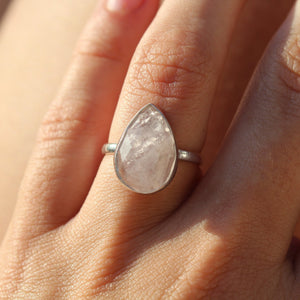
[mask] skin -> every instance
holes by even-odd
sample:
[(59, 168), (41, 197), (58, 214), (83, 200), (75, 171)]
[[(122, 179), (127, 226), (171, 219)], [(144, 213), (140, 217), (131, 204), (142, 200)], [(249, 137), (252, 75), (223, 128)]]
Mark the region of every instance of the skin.
[[(220, 152), (219, 146), (249, 76), (269, 37), (283, 18), (291, 3), (285, 2), (280, 13), (270, 16), (271, 24), (253, 56), (242, 66), (244, 76), (235, 92), (229, 88), (224, 101), (219, 100), (229, 81), (225, 75), (239, 69), (237, 64), (230, 67), (230, 62), (242, 53), (233, 54), (231, 39), (234, 31), (234, 45), (247, 45), (236, 25), (243, 14), (251, 16), (251, 5), (243, 12), (243, 0), (228, 0), (226, 7), (218, 0), (184, 2), (177, 0), (165, 1), (152, 22), (159, 5), (158, 1), (145, 0), (143, 4), (130, 11), (112, 12), (105, 9), (105, 0), (101, 2), (86, 27), (75, 51), (71, 66), (59, 91), (42, 122), (35, 147), (20, 189), (15, 213), (0, 250), (0, 297), (55, 299), (59, 298), (158, 299), (298, 299), (300, 295), (299, 270), (299, 242), (293, 236), (299, 215), (299, 143), (299, 57), (300, 1), (294, 8), (271, 42), (251, 81)], [(131, 118), (149, 99), (165, 113), (171, 125), (180, 148), (213, 154), (204, 158), (207, 171), (201, 179), (196, 181), (198, 170), (192, 164), (181, 163), (175, 179), (167, 189), (155, 195), (139, 195), (125, 189), (116, 178), (110, 156), (101, 157), (99, 150), (103, 143), (117, 141)], [(228, 113), (217, 119), (219, 107), (223, 107), (227, 102), (231, 108)], [(215, 129), (223, 124), (222, 130)]]
[[(26, 1), (18, 0), (12, 1), (1, 24), (0, 37), (0, 99), (0, 113), (1, 119), (0, 138), (5, 142), (1, 143), (0, 168), (0, 239), (1, 241), (10, 221), (16, 201), (18, 189), (35, 142), (37, 129), (50, 103), (57, 93), (58, 89), (70, 63), (73, 51), (80, 33), (96, 4), (96, 0), (84, 0), (50, 1), (46, 5), (38, 0), (30, 0)], [(51, 21), (55, 19), (55, 27)], [(0, 1), (3, 6), (5, 1)]]
[[(17, 197), (17, 193), (26, 165), (35, 142), (36, 130), (52, 99), (59, 89), (60, 83), (66, 70), (78, 36), (96, 2), (95, 0), (80, 1), (52, 1), (45, 6), (37, 0), (23, 1), (14, 0), (11, 4), (10, 8), (4, 19), (0, 36), (0, 80), (1, 84), (0, 95), (2, 100), (0, 104), (2, 124), (0, 128), (0, 138), (4, 141), (0, 158), (0, 189), (0, 241), (4, 235), (12, 215)], [(278, 1), (275, 8), (271, 0), (266, 1), (254, 0), (246, 3), (238, 18), (237, 25), (232, 34), (232, 39), (225, 65), (220, 78), (209, 122), (208, 134), (202, 154), (203, 164), (202, 168), (205, 173), (215, 159), (223, 139), (254, 69), (272, 35), (284, 19), (293, 1)], [(38, 64), (33, 66), (30, 60), (24, 60), (24, 54), (33, 59), (39, 57)], [(8, 2), (1, 0), (0, 4), (2, 13)], [(17, 68), (11, 69), (11, 61), (17, 59)], [(49, 20), (56, 20), (55, 30)], [(36, 45), (37, 39), (41, 42), (37, 49)], [(15, 82), (23, 82), (17, 86)], [(39, 27), (31, 25), (38, 23)], [(19, 107), (16, 112), (15, 105)]]

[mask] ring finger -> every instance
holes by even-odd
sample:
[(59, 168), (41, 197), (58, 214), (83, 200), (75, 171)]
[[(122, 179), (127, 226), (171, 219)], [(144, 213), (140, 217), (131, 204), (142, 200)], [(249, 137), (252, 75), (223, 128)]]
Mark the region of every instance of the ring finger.
[[(122, 133), (135, 113), (148, 103), (152, 103), (162, 110), (172, 127), (178, 148), (199, 153), (203, 146), (210, 109), (216, 86), (226, 55), (235, 21), (243, 4), (244, 0), (231, 0), (227, 2), (207, 0), (200, 1), (196, 0), (190, 1), (169, 0), (164, 2), (158, 14), (141, 41), (134, 56), (126, 78), (111, 128), (109, 142), (115, 143), (119, 140)], [(111, 156), (106, 156), (102, 162), (98, 175), (83, 209), (89, 217), (99, 211), (94, 205), (101, 207), (102, 212), (106, 208), (111, 211), (112, 207), (127, 214), (132, 213), (135, 221), (140, 227), (142, 222), (152, 222), (157, 219), (161, 219), (174, 210), (191, 191), (192, 185), (199, 169), (196, 164), (184, 163), (179, 163), (177, 174), (171, 185), (166, 189), (158, 194), (152, 195), (138, 195), (126, 189), (118, 180), (114, 172), (113, 164)]]

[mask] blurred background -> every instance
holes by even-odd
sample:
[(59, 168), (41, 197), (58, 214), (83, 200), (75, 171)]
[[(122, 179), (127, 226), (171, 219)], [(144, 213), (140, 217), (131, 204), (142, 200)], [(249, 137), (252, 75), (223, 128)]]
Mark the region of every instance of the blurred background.
[(1, 0), (0, 3), (0, 18), (1, 18), (5, 11), (10, 1), (11, 0)]

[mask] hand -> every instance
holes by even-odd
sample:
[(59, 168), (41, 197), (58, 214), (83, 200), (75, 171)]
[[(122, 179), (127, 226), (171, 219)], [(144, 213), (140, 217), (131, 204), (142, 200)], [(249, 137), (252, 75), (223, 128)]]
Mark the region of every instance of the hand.
[[(0, 251), (0, 298), (77, 299), (99, 297), (111, 299), (294, 299), (300, 298), (299, 241), (292, 236), (300, 211), (298, 198), (300, 178), (299, 157), (300, 136), (297, 129), (300, 124), (299, 61), (300, 3), (297, 4), (271, 43), (246, 92), (241, 107), (219, 156), (207, 174), (197, 183), (198, 167), (181, 161), (175, 179), (168, 188), (154, 195), (139, 195), (128, 190), (116, 179), (111, 156), (101, 156), (100, 149), (105, 142), (117, 142), (132, 117), (142, 106), (150, 102), (155, 104), (164, 112), (172, 127), (179, 148), (200, 152), (204, 144), (210, 110), (230, 42), (231, 34), (245, 0), (211, 0), (166, 0), (153, 21), (159, 2), (152, 0), (131, 1), (120, 11), (108, 10), (102, 0), (86, 28), (75, 52), (73, 63), (60, 92), (45, 117), (39, 133), (36, 148), (29, 163), (20, 191), (15, 214)], [(110, 128), (112, 118), (117, 100), (118, 105)]]

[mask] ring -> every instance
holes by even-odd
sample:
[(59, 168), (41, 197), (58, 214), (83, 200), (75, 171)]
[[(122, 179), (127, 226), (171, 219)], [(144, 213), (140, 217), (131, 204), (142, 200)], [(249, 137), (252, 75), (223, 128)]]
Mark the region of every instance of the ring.
[(196, 153), (178, 149), (175, 140), (172, 130), (164, 114), (153, 104), (147, 104), (132, 119), (122, 135), (118, 144), (112, 143), (105, 144), (102, 149), (102, 154), (114, 154), (114, 165), (117, 176), (122, 183), (132, 191), (142, 194), (151, 194), (159, 191), (167, 187), (175, 176), (177, 170), (178, 160), (181, 160), (197, 164), (201, 164), (201, 160), (200, 155)]

